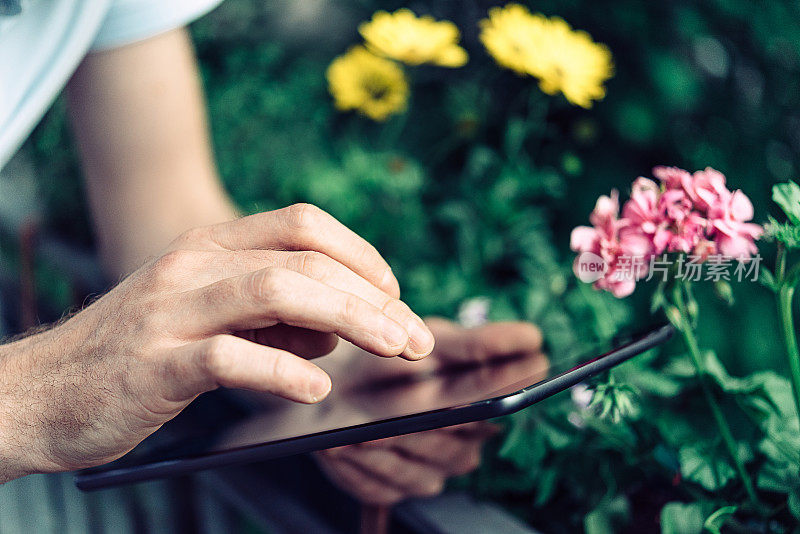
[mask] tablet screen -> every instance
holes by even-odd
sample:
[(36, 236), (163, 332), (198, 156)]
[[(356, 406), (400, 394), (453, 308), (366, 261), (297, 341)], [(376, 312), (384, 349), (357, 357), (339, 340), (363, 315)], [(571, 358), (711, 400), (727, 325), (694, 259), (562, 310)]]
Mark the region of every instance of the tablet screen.
[[(614, 343), (614, 350), (598, 355), (597, 351), (588, 356), (549, 361), (541, 354), (524, 354), (495, 359), (478, 364), (461, 365), (439, 361), (432, 357), (413, 363), (399, 358), (381, 358), (363, 353), (345, 360), (336, 353), (314, 361), (332, 377), (333, 389), (327, 398), (315, 405), (303, 405), (265, 394), (228, 390), (219, 390), (202, 395), (181, 413), (120, 460), (86, 471), (87, 475), (122, 468), (129, 472), (148, 465), (168, 463), (175, 467), (174, 460), (211, 459), (229, 452), (234, 454), (270, 444), (280, 447), (296, 438), (324, 436), (326, 432), (390, 421), (412, 415), (430, 413), (434, 414), (469, 406), (473, 406), (543, 384), (556, 376), (578, 369), (571, 377), (580, 376), (584, 366), (597, 368), (601, 360), (613, 361), (624, 352), (630, 356), (664, 341), (671, 335), (671, 327), (663, 327), (629, 338), (627, 343)], [(205, 467), (220, 465), (223, 461), (202, 461)], [(635, 344), (630, 349), (617, 353), (617, 349)], [(262, 451), (255, 458), (267, 457)]]
[(329, 396), (318, 404), (310, 405), (296, 403), (267, 394), (228, 390), (219, 390), (202, 395), (178, 416), (124, 457), (111, 465), (126, 467), (159, 461), (198, 456), (235, 449), (425, 412), (457, 407), (509, 394), (544, 380), (556, 370), (560, 372), (568, 369), (569, 365), (554, 366), (542, 355), (520, 355), (492, 361), (482, 365), (437, 367), (430, 361), (411, 362), (398, 358), (387, 359), (369, 355), (359, 355), (344, 367), (326, 359), (332, 356), (314, 360), (331, 375), (333, 387)]

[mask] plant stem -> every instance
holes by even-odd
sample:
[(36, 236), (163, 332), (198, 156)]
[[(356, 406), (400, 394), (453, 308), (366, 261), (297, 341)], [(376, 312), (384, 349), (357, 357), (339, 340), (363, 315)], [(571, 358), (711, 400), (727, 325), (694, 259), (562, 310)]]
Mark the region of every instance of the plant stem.
[(793, 298), (797, 282), (800, 265), (796, 265), (787, 275), (786, 269), (787, 251), (783, 243), (779, 243), (776, 264), (776, 278), (777, 286), (774, 290), (776, 291), (778, 312), (781, 323), (784, 340), (786, 347), (796, 411), (800, 421), (800, 352), (793, 319)]
[(681, 317), (679, 324), (675, 325), (681, 333), (691, 358), (698, 374), (701, 387), (725, 446), (735, 466), (749, 499), (755, 508), (758, 509), (759, 503), (753, 484), (738, 453), (736, 443), (729, 425), (713, 392), (697, 340), (693, 330), (683, 297), (681, 286), (685, 281), (675, 285), (673, 296)]
[(786, 346), (790, 369), (790, 374), (792, 382), (796, 411), (800, 419), (800, 351), (794, 326), (792, 305), (795, 288), (787, 284), (782, 284), (778, 292), (778, 311), (782, 325), (783, 335)]

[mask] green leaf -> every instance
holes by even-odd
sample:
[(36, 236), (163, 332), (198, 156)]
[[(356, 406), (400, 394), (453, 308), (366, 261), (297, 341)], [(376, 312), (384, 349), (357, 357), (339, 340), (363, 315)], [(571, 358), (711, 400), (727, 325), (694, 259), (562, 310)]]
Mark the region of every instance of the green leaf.
[(800, 488), (795, 488), (790, 494), (787, 502), (789, 511), (795, 518), (800, 519)]
[(715, 491), (725, 486), (735, 475), (734, 469), (720, 451), (718, 455), (716, 451), (696, 445), (687, 445), (680, 448), (678, 455), (683, 478), (699, 484), (709, 491)]
[(528, 420), (519, 416), (511, 418), (512, 423), (511, 430), (507, 435), (499, 454), (502, 458), (506, 458), (512, 462), (520, 469), (525, 471), (529, 471), (537, 468), (547, 452), (547, 445), (543, 436), (537, 432), (531, 432)]
[(733, 514), (737, 511), (738, 507), (736, 506), (725, 506), (720, 508), (711, 514), (705, 521), (703, 525), (705, 529), (713, 534), (721, 534), (721, 528)]
[(678, 502), (669, 502), (661, 509), (661, 524), (662, 534), (701, 534), (704, 524), (702, 509), (700, 503), (692, 503), (686, 504)]
[(554, 492), (558, 480), (559, 474), (558, 470), (552, 468), (543, 470), (537, 478), (537, 486), (536, 497), (534, 502), (534, 506), (539, 507), (545, 504), (550, 499)]
[(542, 421), (537, 427), (536, 431), (541, 433), (543, 437), (552, 448), (556, 450), (562, 449), (568, 446), (572, 442), (572, 438), (571, 434), (566, 433), (552, 424), (546, 421)]
[(764, 439), (760, 448), (767, 460), (758, 472), (757, 481), (757, 486), (761, 489), (771, 492), (790, 494), (800, 488), (800, 467), (797, 460), (798, 443), (782, 442), (776, 439)]
[(639, 369), (636, 373), (632, 373), (626, 379), (639, 389), (644, 392), (657, 396), (671, 398), (678, 394), (682, 388), (682, 384), (674, 379), (661, 372), (648, 369)]
[(676, 356), (671, 359), (663, 369), (666, 374), (679, 378), (685, 379), (693, 377), (696, 375), (696, 369), (687, 354), (681, 354), (683, 355)]
[(630, 513), (629, 508), (629, 504), (626, 498), (622, 496), (618, 496), (612, 499), (605, 499), (598, 504), (598, 506), (588, 513), (584, 519), (584, 529), (587, 534), (613, 534), (619, 531), (621, 527), (629, 520)]
[(724, 392), (734, 394), (739, 393), (746, 394), (758, 389), (759, 384), (749, 383), (728, 374), (726, 369), (713, 350), (708, 350), (703, 353), (704, 363), (706, 370)]
[(795, 225), (800, 225), (800, 186), (790, 180), (790, 182), (775, 184), (772, 189), (772, 198), (782, 209), (790, 221)]

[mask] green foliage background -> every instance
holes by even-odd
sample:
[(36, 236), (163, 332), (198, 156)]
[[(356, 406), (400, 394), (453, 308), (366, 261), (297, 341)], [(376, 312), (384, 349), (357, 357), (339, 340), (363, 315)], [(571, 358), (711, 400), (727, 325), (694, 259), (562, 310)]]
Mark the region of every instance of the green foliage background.
[[(617, 68), (606, 98), (587, 111), (541, 93), (534, 82), (498, 69), (477, 42), (477, 22), (494, 2), (477, 1), (384, 2), (361, 0), (310, 3), (231, 0), (192, 27), (202, 68), (219, 170), (233, 198), (247, 211), (267, 210), (302, 200), (323, 207), (376, 245), (398, 273), (406, 300), (420, 313), (454, 316), (463, 300), (479, 295), (492, 298), (492, 319), (526, 318), (542, 326), (553, 358), (574, 355), (625, 326), (649, 324), (647, 286), (623, 303), (572, 281), (569, 231), (585, 221), (598, 195), (618, 187), (624, 196), (631, 181), (659, 163), (694, 169), (712, 166), (726, 173), (731, 188), (742, 188), (754, 201), (758, 222), (767, 219), (771, 184), (796, 177), (800, 144), (800, 4), (788, 1), (719, 0), (659, 2), (529, 1), (532, 10), (562, 17), (610, 47)], [(708, 418), (680, 360), (653, 353), (621, 367), (615, 378), (636, 385), (640, 410), (631, 422), (619, 426), (588, 415), (580, 428), (567, 420), (576, 410), (567, 393), (510, 420), (508, 437), (491, 446), (483, 469), (466, 484), (479, 494), (497, 499), (548, 532), (603, 531), (652, 529), (661, 518), (665, 532), (699, 532), (706, 517), (722, 505), (740, 503), (741, 493), (723, 474), (731, 468), (702, 437)], [(334, 111), (323, 75), (330, 60), (358, 40), (356, 25), (377, 10), (404, 6), (456, 22), (472, 59), (464, 69), (420, 68), (409, 71), (413, 81), (410, 111), (382, 125)], [(735, 284), (735, 308), (704, 293), (699, 339), (716, 351), (734, 377), (767, 370), (786, 372), (771, 294), (753, 283)], [(59, 102), (38, 128), (29, 144), (42, 180), (50, 229), (78, 242), (91, 243), (74, 153)], [(788, 531), (794, 521), (786, 507), (797, 468), (792, 463), (773, 480), (775, 532)], [(730, 394), (731, 411), (745, 387), (720, 374), (720, 390)], [(743, 443), (753, 426), (734, 414)], [(767, 525), (751, 513), (740, 519), (742, 525)], [(321, 12), (305, 12), (303, 5), (316, 5)], [(766, 396), (783, 396), (782, 385)], [(742, 454), (765, 454), (750, 448)]]

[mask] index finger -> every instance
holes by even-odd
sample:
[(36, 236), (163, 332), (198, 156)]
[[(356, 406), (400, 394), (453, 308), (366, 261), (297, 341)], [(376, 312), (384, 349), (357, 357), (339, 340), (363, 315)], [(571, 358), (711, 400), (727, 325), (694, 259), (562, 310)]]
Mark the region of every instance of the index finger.
[(219, 246), (231, 250), (261, 249), (306, 250), (320, 252), (346, 266), (394, 298), (400, 297), (399, 285), (388, 264), (372, 245), (323, 210), (310, 204), (296, 204), (286, 208), (252, 215), (209, 227), (211, 237)]

